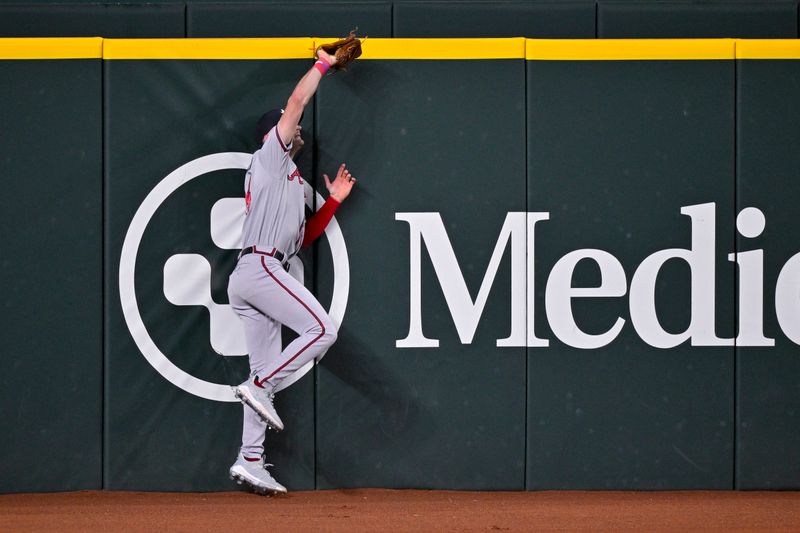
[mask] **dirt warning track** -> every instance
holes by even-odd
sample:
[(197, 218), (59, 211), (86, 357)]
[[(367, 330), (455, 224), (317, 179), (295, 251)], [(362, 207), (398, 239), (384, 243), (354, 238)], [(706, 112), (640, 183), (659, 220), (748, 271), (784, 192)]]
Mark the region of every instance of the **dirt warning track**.
[(699, 530), (781, 531), (800, 530), (800, 492), (471, 492), (367, 489), (297, 492), (281, 497), (262, 497), (241, 492), (219, 493), (145, 493), (92, 491), (50, 494), (13, 494), (0, 496), (0, 530), (5, 531), (217, 531), (249, 528), (272, 531), (503, 531), (589, 530), (638, 531)]

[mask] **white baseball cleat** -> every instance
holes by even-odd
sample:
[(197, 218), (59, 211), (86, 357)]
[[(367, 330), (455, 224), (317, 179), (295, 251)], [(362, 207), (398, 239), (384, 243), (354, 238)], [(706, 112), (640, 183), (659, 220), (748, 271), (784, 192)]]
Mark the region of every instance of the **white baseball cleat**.
[(235, 395), (241, 402), (253, 409), (268, 426), (277, 431), (283, 430), (284, 426), (273, 405), (274, 394), (271, 388), (262, 388), (263, 382), (259, 383), (258, 375), (249, 379), (234, 389)]
[(266, 468), (272, 464), (265, 463), (263, 457), (259, 458), (255, 461), (249, 461), (240, 452), (235, 463), (230, 467), (230, 478), (239, 484), (246, 483), (258, 493), (263, 494), (283, 494), (287, 493), (287, 489), (274, 479)]

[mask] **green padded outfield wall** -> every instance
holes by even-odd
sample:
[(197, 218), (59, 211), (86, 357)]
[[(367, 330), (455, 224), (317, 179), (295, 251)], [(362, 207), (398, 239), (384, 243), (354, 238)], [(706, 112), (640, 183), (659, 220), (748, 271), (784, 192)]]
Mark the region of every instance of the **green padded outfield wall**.
[[(255, 122), (264, 111), (283, 105), (295, 84), (308, 68), (308, 60), (274, 59), (275, 46), (245, 44), (260, 60), (190, 60), (198, 44), (191, 41), (159, 41), (151, 45), (125, 41), (105, 41), (105, 112), (106, 290), (105, 487), (130, 490), (230, 490), (227, 469), (236, 457), (241, 436), (242, 407), (228, 388), (243, 381), (248, 373), (246, 350), (235, 330), (238, 319), (227, 304), (227, 279), (234, 266), (240, 243), (244, 171), (255, 148)], [(289, 429), (279, 436), (269, 435), (266, 444), (277, 477), (296, 490), (314, 488), (314, 406), (313, 374), (308, 375), (276, 400)], [(195, 163), (197, 176), (171, 192), (152, 192), (171, 172), (199, 158), (223, 152), (221, 162), (202, 160)], [(164, 371), (174, 382), (159, 375), (142, 353), (166, 359), (178, 368)], [(151, 51), (171, 50), (186, 60), (136, 60)], [(310, 173), (313, 146), (310, 141), (299, 167), (306, 176)], [(312, 47), (310, 38), (283, 44), (294, 52)], [(149, 197), (156, 202), (148, 217), (133, 217)], [(127, 234), (141, 236), (127, 249), (136, 255), (128, 261), (123, 246)], [(313, 131), (313, 107), (302, 122), (307, 131)], [(140, 351), (130, 331), (137, 331), (136, 340), (157, 349)], [(210, 401), (195, 395), (218, 394), (223, 401)], [(120, 264), (130, 275), (120, 276)], [(212, 44), (200, 50), (220, 49)], [(312, 279), (309, 269), (304, 279)]]
[[(791, 231), (797, 209), (798, 41), (438, 40), (368, 39), (363, 58), (346, 73), (327, 77), (302, 120), (308, 142), (298, 165), (310, 186), (344, 160), (360, 182), (328, 231), (292, 268), (341, 321), (339, 339), (319, 366), (303, 374), (276, 400), (287, 431), (267, 436), (267, 453), (277, 478), (293, 490), (364, 486), (469, 489), (772, 489), (800, 487), (797, 364), (800, 336), (800, 243)], [(229, 389), (247, 374), (247, 359), (225, 289), (238, 252), (244, 173), (254, 146), (253, 123), (264, 110), (282, 105), (311, 62), (313, 38), (282, 40), (0, 40), (5, 122), (0, 167), (10, 187), (5, 219), (3, 277), (10, 295), (4, 316), (3, 454), (0, 491), (75, 490), (230, 490), (227, 472), (239, 445), (242, 410)], [(59, 394), (57, 405), (38, 403), (19, 383), (40, 383)], [(41, 260), (42, 245), (58, 260)], [(22, 268), (13, 253), (29, 258)]]
[[(528, 210), (549, 213), (549, 220), (537, 223), (535, 237), (535, 299), (533, 311), (537, 338), (549, 340), (549, 346), (528, 349), (528, 489), (647, 489), (730, 488), (733, 477), (733, 346), (696, 346), (657, 334), (661, 328), (670, 334), (694, 331), (691, 344), (700, 343), (704, 323), (721, 338), (732, 339), (734, 305), (732, 264), (726, 258), (733, 249), (734, 169), (734, 69), (732, 41), (706, 44), (719, 60), (640, 60), (623, 54), (648, 46), (593, 41), (575, 58), (550, 57), (546, 47), (529, 46), (528, 77)], [(695, 283), (686, 260), (669, 258), (656, 278), (654, 303), (659, 324), (647, 326), (647, 304), (638, 300), (654, 294), (644, 281), (634, 296), (633, 278), (645, 258), (664, 249), (691, 249)], [(574, 325), (564, 321), (554, 273), (567, 254), (578, 260), (570, 286), (592, 288), (608, 286), (603, 297), (579, 297), (566, 304), (574, 315)], [(693, 242), (692, 220), (680, 209), (713, 202), (710, 211), (696, 214), (709, 226), (713, 243)], [(717, 301), (706, 318), (692, 309), (707, 301), (706, 283)], [(586, 250), (602, 250), (606, 272), (599, 274), (598, 259)], [(698, 267), (703, 253), (711, 253), (712, 269)], [(618, 333), (609, 334), (619, 320), (625, 321)], [(582, 338), (571, 327), (596, 338)], [(621, 60), (607, 60), (621, 51)], [(654, 42), (652, 54), (662, 46)]]
[(276, 37), (331, 36), (341, 35), (357, 27), (359, 35), (373, 37), (392, 37), (392, 3), (377, 2), (361, 3), (353, 2), (331, 3), (192, 3), (187, 5), (187, 37)]
[(326, 0), (295, 2), (271, 0), (257, 2), (236, 0), (164, 0), (117, 3), (91, 3), (84, 0), (29, 0), (23, 3), (16, 2), (0, 5), (0, 36), (102, 36), (108, 38), (163, 37), (277, 37), (342, 35), (356, 26), (361, 34), (373, 37), (510, 37), (523, 36), (531, 38), (793, 38), (798, 36), (798, 0), (707, 0), (703, 1), (581, 0), (518, 0), (497, 2), (468, 0), (444, 1), (399, 0), (383, 1)]
[[(784, 310), (779, 317), (777, 299), (785, 306), (797, 305), (798, 253), (800, 249), (797, 227), (800, 190), (800, 54), (791, 59), (776, 60), (746, 59), (738, 61), (737, 108), (738, 129), (737, 212), (747, 208), (757, 208), (761, 213), (742, 214), (737, 250), (740, 254), (763, 255), (763, 276), (749, 274), (750, 286), (758, 287), (763, 278), (761, 313), (752, 299), (739, 306), (753, 311), (753, 319), (763, 316), (761, 346), (739, 347), (737, 355), (737, 489), (800, 489), (800, 356), (797, 313), (792, 317)], [(758, 49), (749, 46), (742, 49), (748, 57), (759, 57)], [(784, 333), (788, 327), (795, 332), (791, 342)], [(787, 284), (776, 291), (780, 278)], [(746, 277), (740, 270), (740, 279)]]
[[(404, 44), (396, 41), (383, 54), (354, 66), (347, 75), (325, 80), (318, 97), (319, 168), (334, 168), (339, 161), (347, 161), (360, 184), (339, 214), (351, 264), (349, 308), (337, 342), (320, 365), (317, 398), (317, 488), (373, 486), (497, 490), (524, 490), (525, 384), (525, 346), (497, 349), (495, 340), (507, 337), (511, 310), (511, 256), (503, 254), (474, 338), (465, 344), (460, 340), (429, 256), (431, 243), (423, 243), (417, 259), (408, 258), (423, 226), (429, 239), (446, 232), (453, 254), (433, 244), (440, 265), (454, 259), (463, 274), (464, 299), (476, 297), (508, 212), (524, 212), (525, 112), (523, 39), (506, 40), (500, 52), (516, 59), (467, 60), (476, 48), (451, 47), (447, 60), (432, 61), (407, 48), (405, 52), (418, 60), (402, 60)], [(422, 341), (396, 345), (409, 333), (410, 278), (413, 268), (421, 272), (421, 319), (425, 335), (439, 342), (438, 348), (421, 347)], [(318, 274), (320, 294), (325, 302), (335, 282), (328, 250), (322, 246)], [(447, 266), (443, 276), (449, 280), (461, 275)]]
[(660, 1), (656, 2), (640, 1), (598, 1), (597, 6), (597, 37), (602, 38), (743, 38), (794, 38), (798, 36), (798, 5), (796, 1), (764, 0), (756, 2), (750, 1), (719, 2)]
[(455, 4), (450, 2), (403, 2), (395, 4), (393, 12), (393, 37), (437, 38), (446, 37), (516, 37), (521, 36), (537, 38), (595, 38), (595, 15), (596, 7), (594, 2), (460, 2)]
[(85, 37), (100, 36), (107, 38), (176, 38), (185, 36), (185, 7), (184, 3), (136, 4), (100, 4), (96, 3), (74, 4), (53, 3), (49, 5), (40, 3), (11, 3), (0, 5), (0, 37)]
[(101, 489), (102, 335), (101, 193), (102, 189), (101, 131), (101, 39), (87, 39), (78, 41), (49, 41), (64, 59), (52, 59), (53, 55), (32, 50), (28, 42), (0, 41), (0, 172), (4, 186), (0, 270), (5, 292), (2, 316), (3, 351), (0, 360), (0, 412), (2, 416), (0, 447), (0, 492)]

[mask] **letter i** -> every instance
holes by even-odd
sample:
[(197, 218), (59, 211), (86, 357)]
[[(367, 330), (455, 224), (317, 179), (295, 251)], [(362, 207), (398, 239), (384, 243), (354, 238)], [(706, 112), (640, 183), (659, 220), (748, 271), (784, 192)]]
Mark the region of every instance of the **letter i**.
[[(736, 342), (736, 346), (775, 346), (775, 340), (771, 338), (766, 338), (763, 333), (763, 249), (758, 249), (736, 254), (732, 253), (728, 255), (728, 260), (736, 263), (739, 268), (739, 330)], [(756, 238), (765, 230), (765, 217), (762, 211), (753, 207), (744, 208), (739, 214), (736, 223), (738, 232), (745, 238)]]

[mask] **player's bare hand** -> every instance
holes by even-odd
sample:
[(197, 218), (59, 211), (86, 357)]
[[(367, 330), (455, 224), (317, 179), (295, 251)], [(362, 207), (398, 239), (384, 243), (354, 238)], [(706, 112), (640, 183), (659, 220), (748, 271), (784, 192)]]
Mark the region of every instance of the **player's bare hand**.
[(331, 197), (341, 203), (350, 193), (357, 180), (352, 176), (344, 163), (342, 163), (339, 168), (336, 176), (334, 180), (330, 181), (328, 174), (323, 174), (324, 181), (327, 189)]
[(297, 154), (304, 145), (304, 141), (301, 136), (302, 128), (299, 124), (296, 128), (294, 136), (292, 142), (292, 146), (290, 154), (290, 158), (294, 159)]
[(331, 55), (326, 52), (321, 48), (320, 47), (317, 51), (317, 57), (326, 61), (332, 66), (336, 63), (336, 59), (335, 55)]

